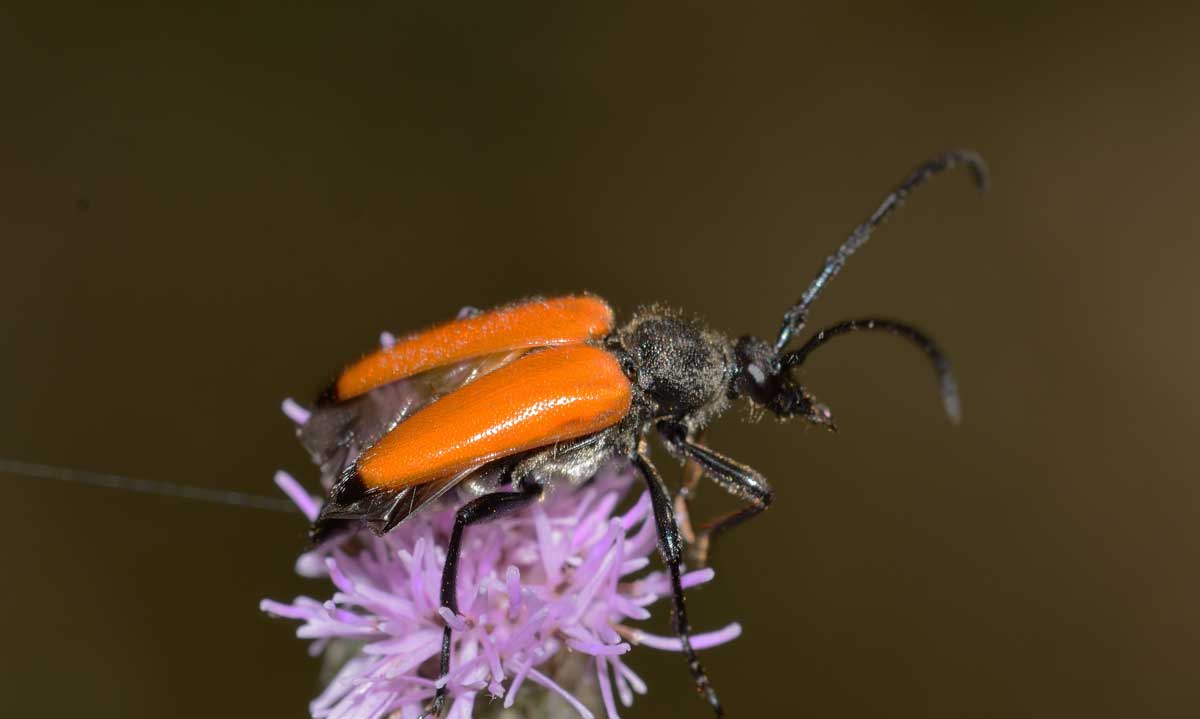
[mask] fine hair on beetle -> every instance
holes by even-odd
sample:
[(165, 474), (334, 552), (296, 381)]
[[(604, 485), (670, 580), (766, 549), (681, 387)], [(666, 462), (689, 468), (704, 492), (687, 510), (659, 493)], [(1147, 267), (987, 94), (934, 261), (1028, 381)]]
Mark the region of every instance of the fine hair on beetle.
[[(774, 498), (767, 480), (755, 470), (702, 444), (700, 434), (736, 400), (745, 399), (755, 411), (835, 429), (833, 413), (793, 376), (813, 352), (839, 336), (857, 332), (882, 332), (909, 341), (931, 361), (947, 416), (957, 423), (960, 413), (957, 389), (947, 358), (930, 337), (910, 324), (880, 317), (853, 318), (821, 328), (795, 349), (788, 348), (806, 330), (812, 305), (849, 259), (918, 186), (947, 169), (965, 165), (981, 191), (989, 184), (985, 162), (974, 152), (954, 149), (919, 165), (829, 256), (800, 298), (786, 312), (773, 340), (746, 335), (734, 339), (663, 306), (649, 305), (619, 326), (606, 302), (592, 295), (528, 299), (457, 319), (401, 339), (349, 365), (319, 397), (312, 416), (297, 432), (332, 487), (311, 532), (314, 544), (338, 542), (357, 526), (383, 535), (423, 507), (459, 502), (442, 572), (440, 603), (457, 615), (457, 569), (463, 534), (470, 526), (523, 508), (554, 487), (579, 487), (612, 461), (630, 466), (643, 478), (652, 504), (659, 548), (670, 575), (674, 625), (696, 687), (719, 717), (722, 707), (691, 644), (680, 570), (685, 558), (703, 564), (714, 537), (764, 511)], [(646, 440), (653, 434), (676, 459), (684, 461), (742, 502), (740, 507), (681, 535), (675, 507), (686, 512), (691, 490), (686, 483), (673, 496), (651, 461)], [(444, 628), (439, 677), (447, 676), (451, 660), (451, 626)], [(445, 711), (446, 687), (438, 686), (427, 713), (436, 716)]]

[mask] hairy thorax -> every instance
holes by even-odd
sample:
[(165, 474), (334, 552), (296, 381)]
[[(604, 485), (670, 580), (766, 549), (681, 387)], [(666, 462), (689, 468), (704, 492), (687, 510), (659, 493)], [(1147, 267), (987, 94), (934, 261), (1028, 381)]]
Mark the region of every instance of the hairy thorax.
[(732, 360), (732, 349), (728, 339), (698, 322), (686, 320), (659, 308), (652, 308), (638, 313), (631, 322), (617, 332), (620, 346), (627, 353), (630, 377), (646, 402), (646, 420), (675, 419), (695, 431), (726, 407)]

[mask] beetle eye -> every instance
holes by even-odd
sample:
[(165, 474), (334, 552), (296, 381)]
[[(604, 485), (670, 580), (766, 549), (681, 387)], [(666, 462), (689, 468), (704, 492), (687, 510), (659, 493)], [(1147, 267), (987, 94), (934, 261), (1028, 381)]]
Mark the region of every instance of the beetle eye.
[(772, 347), (763, 340), (752, 336), (742, 336), (736, 341), (734, 345), (736, 368), (731, 387), (731, 394), (748, 396), (751, 400), (759, 404), (769, 405), (773, 397), (778, 394), (780, 387), (778, 374), (779, 364), (778, 359)]
[(756, 386), (761, 386), (766, 382), (767, 374), (761, 366), (757, 363), (752, 363), (745, 368), (747, 373), (753, 381)]

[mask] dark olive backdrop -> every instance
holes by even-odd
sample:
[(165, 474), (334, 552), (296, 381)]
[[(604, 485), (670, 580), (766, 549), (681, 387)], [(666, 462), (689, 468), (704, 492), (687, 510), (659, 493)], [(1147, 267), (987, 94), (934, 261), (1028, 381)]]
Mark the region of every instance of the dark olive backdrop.
[[(267, 494), (275, 467), (312, 477), (277, 407), (285, 395), (309, 396), (339, 364), (371, 345), (380, 329), (403, 331), (452, 315), (462, 304), (486, 306), (536, 292), (597, 291), (627, 316), (640, 302), (663, 301), (699, 314), (729, 333), (770, 333), (826, 255), (912, 165), (945, 146), (972, 145), (992, 161), (996, 190), (981, 198), (960, 175), (931, 184), (855, 259), (818, 306), (817, 323), (874, 312), (918, 321), (946, 344), (961, 375), (966, 424), (956, 430), (941, 418), (932, 380), (918, 353), (887, 337), (851, 337), (813, 359), (805, 377), (840, 417), (840, 435), (725, 417), (709, 441), (762, 470), (777, 486), (778, 505), (719, 548), (717, 583), (692, 597), (698, 627), (742, 620), (744, 637), (706, 657), (731, 716), (930, 717), (1195, 716), (1200, 709), (1200, 505), (1196, 458), (1197, 241), (1197, 17), (1138, 4), (1110, 10), (1022, 2), (846, 7), (584, 8), (484, 3), (451, 8), (394, 1), (347, 7), (48, 8), (0, 11), (0, 225), (4, 273), (0, 296), (0, 456)], [(306, 529), (298, 518), (3, 476), (0, 712), (6, 716), (162, 717), (302, 716), (317, 670), (288, 624), (260, 616), (257, 600), (325, 589), (291, 574)], [(706, 717), (678, 657), (643, 650), (633, 661), (652, 687), (630, 716)]]

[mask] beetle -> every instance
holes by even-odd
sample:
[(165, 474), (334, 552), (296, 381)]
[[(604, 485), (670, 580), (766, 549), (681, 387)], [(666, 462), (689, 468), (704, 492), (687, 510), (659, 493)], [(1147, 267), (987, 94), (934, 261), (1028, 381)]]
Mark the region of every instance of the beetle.
[[(722, 707), (691, 644), (680, 570), (688, 547), (702, 560), (712, 537), (759, 514), (772, 503), (772, 488), (759, 472), (702, 444), (698, 435), (738, 398), (781, 419), (798, 418), (834, 430), (833, 415), (791, 374), (811, 353), (837, 336), (858, 331), (886, 332), (910, 341), (929, 358), (937, 374), (942, 401), (952, 422), (959, 417), (958, 393), (946, 357), (931, 338), (909, 324), (881, 318), (852, 319), (819, 330), (797, 349), (786, 349), (807, 325), (811, 305), (848, 259), (916, 188), (941, 171), (965, 165), (982, 191), (989, 180), (984, 161), (974, 152), (954, 149), (918, 166), (831, 255), (798, 301), (786, 313), (774, 342), (747, 335), (734, 339), (656, 305), (641, 310), (619, 327), (607, 302), (593, 295), (528, 299), (486, 311), (467, 310), (455, 320), (409, 335), (348, 365), (319, 397), (312, 416), (297, 432), (331, 488), (310, 533), (315, 544), (333, 540), (345, 529), (365, 526), (380, 536), (442, 497), (469, 496), (456, 512), (440, 585), (440, 603), (457, 614), (457, 568), (464, 531), (470, 526), (520, 509), (557, 487), (583, 485), (607, 462), (628, 462), (642, 475), (651, 499), (659, 547), (671, 578), (674, 623), (697, 688), (719, 717)], [(700, 527), (687, 547), (676, 515), (687, 507), (689, 481), (673, 499), (647, 452), (647, 437), (656, 433), (669, 453), (744, 502), (743, 507)], [(445, 626), (440, 659), (441, 675), (449, 673), (452, 628)], [(444, 709), (446, 690), (440, 687), (428, 712), (436, 717)]]

